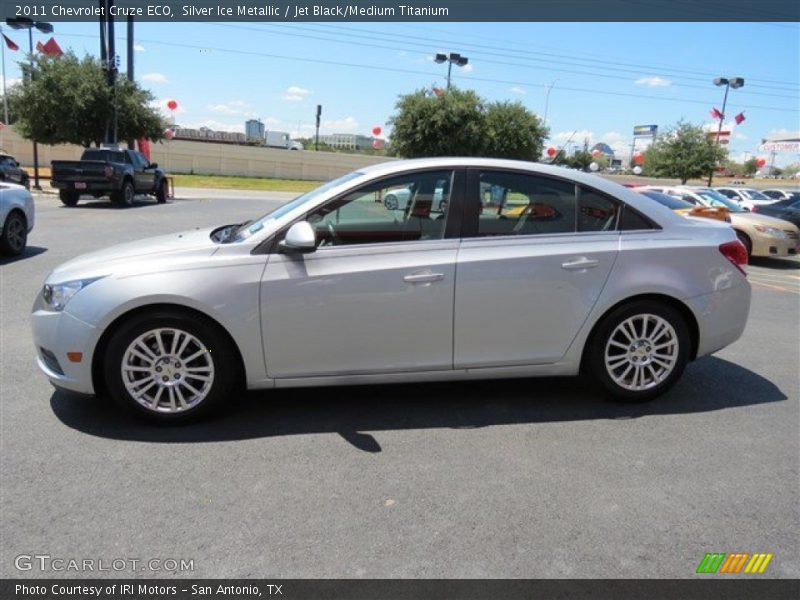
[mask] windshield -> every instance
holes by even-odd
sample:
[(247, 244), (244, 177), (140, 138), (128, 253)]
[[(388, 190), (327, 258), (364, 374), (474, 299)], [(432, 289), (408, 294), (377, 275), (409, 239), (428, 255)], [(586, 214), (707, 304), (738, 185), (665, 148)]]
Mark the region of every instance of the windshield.
[(728, 208), (730, 212), (737, 213), (742, 213), (747, 212), (737, 203), (731, 200), (725, 196), (713, 190), (695, 190), (695, 193), (699, 196), (711, 206), (714, 207), (723, 207)]
[(768, 201), (773, 200), (761, 192), (753, 189), (742, 189), (741, 192), (748, 198), (752, 200), (764, 200)]
[(236, 230), (228, 239), (234, 242), (240, 242), (247, 239), (264, 228), (267, 223), (277, 220), (291, 211), (307, 202), (311, 202), (316, 198), (332, 189), (364, 174), (360, 172), (352, 172), (333, 180), (302, 195), (278, 207), (255, 221), (246, 223)]

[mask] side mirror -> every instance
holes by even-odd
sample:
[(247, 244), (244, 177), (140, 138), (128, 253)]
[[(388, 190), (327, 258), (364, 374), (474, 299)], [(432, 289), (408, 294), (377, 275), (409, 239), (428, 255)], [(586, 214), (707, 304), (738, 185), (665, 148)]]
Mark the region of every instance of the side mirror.
[(157, 169), (158, 167), (158, 163), (149, 163), (147, 167), (149, 169)]
[(316, 235), (314, 229), (311, 224), (306, 221), (301, 221), (291, 226), (287, 232), (285, 238), (279, 244), (279, 248), (285, 252), (294, 252), (308, 253), (316, 251)]

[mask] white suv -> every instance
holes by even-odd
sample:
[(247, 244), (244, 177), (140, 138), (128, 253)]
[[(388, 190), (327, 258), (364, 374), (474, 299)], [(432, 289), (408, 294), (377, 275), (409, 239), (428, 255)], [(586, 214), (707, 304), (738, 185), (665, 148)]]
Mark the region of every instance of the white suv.
[(754, 206), (770, 204), (776, 201), (776, 198), (771, 198), (758, 190), (751, 188), (717, 187), (713, 187), (714, 190), (735, 201), (748, 210), (752, 210)]

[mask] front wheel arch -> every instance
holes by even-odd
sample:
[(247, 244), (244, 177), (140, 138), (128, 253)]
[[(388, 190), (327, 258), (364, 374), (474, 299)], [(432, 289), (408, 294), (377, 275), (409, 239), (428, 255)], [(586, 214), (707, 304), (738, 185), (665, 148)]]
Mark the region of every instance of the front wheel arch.
[(225, 336), (235, 352), (234, 358), (238, 368), (237, 378), (241, 386), (245, 385), (246, 372), (240, 348), (229, 331), (216, 320), (203, 312), (180, 304), (158, 303), (136, 307), (120, 315), (106, 327), (96, 345), (94, 350), (92, 362), (92, 383), (96, 395), (101, 395), (107, 392), (103, 366), (101, 358), (105, 356), (109, 342), (121, 327), (130, 320), (144, 313), (163, 311), (173, 312), (192, 317), (206, 322), (217, 329)]
[(694, 360), (697, 356), (699, 341), (699, 327), (696, 317), (687, 305), (673, 297), (662, 294), (641, 294), (621, 300), (606, 310), (595, 322), (590, 333), (583, 346), (580, 367), (581, 373), (586, 373), (588, 369), (588, 357), (589, 351), (593, 344), (597, 331), (608, 315), (622, 306), (631, 303), (639, 301), (651, 301), (661, 303), (678, 311), (683, 318), (689, 330), (691, 342), (689, 360)]

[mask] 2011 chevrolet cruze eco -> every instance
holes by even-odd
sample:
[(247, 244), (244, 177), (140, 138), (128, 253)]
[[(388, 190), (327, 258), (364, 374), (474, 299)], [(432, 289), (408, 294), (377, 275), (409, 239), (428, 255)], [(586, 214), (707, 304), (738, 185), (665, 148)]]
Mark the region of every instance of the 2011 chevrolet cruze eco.
[[(750, 287), (744, 274), (747, 253), (728, 224), (684, 218), (643, 196), (599, 177), (540, 164), (488, 159), (440, 158), (381, 163), (338, 178), (252, 222), (186, 232), (121, 245), (73, 259), (50, 273), (33, 309), (32, 321), (39, 366), (57, 388), (88, 394), (105, 393), (133, 411), (164, 421), (195, 417), (225, 403), (242, 383), (251, 388), (565, 375), (587, 371), (614, 397), (636, 401), (660, 395), (675, 383), (690, 360), (718, 350), (740, 338), (749, 312)], [(407, 189), (407, 201), (396, 207), (383, 196)]]

